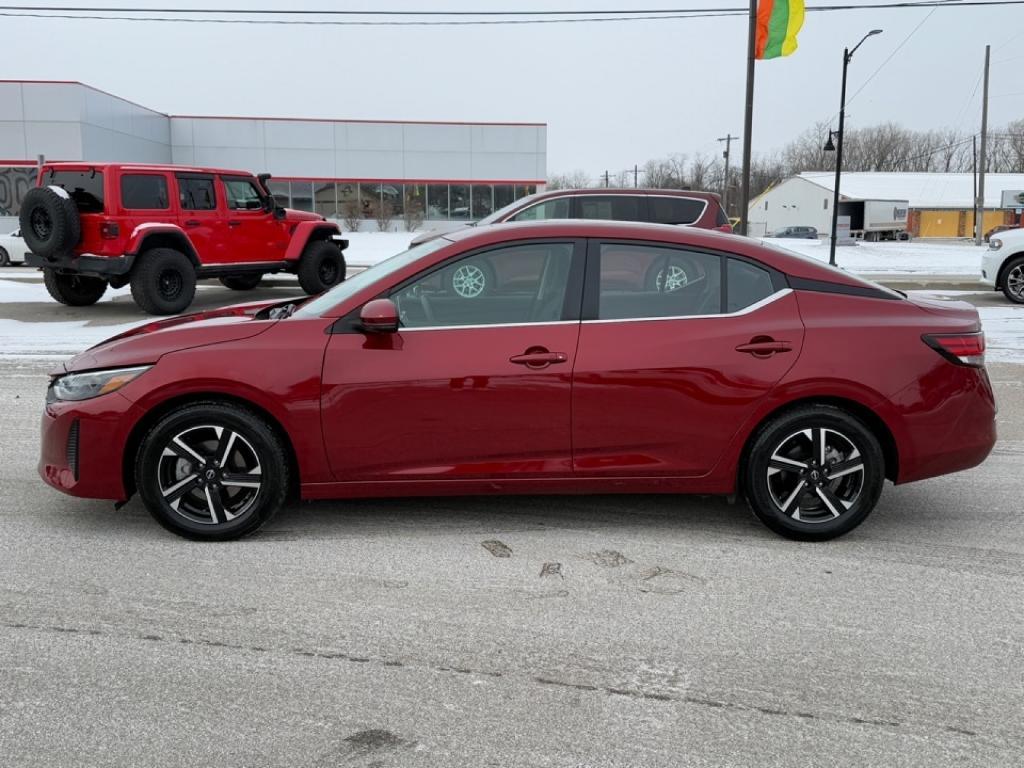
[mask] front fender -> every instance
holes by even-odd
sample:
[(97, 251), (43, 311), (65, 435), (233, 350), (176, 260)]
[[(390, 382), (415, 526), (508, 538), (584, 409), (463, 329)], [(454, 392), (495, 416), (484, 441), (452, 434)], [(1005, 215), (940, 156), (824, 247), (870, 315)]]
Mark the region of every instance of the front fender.
[(297, 261), (310, 240), (325, 239), (333, 235), (341, 234), (338, 225), (324, 221), (301, 221), (296, 226), (292, 234), (285, 256), (285, 261)]

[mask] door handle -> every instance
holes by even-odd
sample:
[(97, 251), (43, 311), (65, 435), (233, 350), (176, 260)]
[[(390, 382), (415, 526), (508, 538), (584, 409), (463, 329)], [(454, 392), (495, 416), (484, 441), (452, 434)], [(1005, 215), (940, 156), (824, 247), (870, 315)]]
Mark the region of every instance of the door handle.
[(518, 355), (514, 355), (509, 358), (510, 362), (515, 364), (524, 365), (531, 368), (544, 368), (552, 364), (563, 363), (568, 360), (568, 355), (564, 353), (551, 352), (545, 351), (527, 351), (526, 353)]
[(184, 222), (185, 226), (190, 227), (196, 227), (201, 225), (201, 222), (199, 220), (191, 219)]
[(765, 358), (769, 357), (775, 354), (792, 351), (792, 346), (790, 342), (786, 341), (777, 341), (768, 337), (756, 337), (749, 342), (738, 345), (736, 351), (753, 355), (754, 357)]
[(237, 227), (241, 225), (243, 223), (240, 221), (234, 220), (230, 220), (228, 223), (230, 227)]

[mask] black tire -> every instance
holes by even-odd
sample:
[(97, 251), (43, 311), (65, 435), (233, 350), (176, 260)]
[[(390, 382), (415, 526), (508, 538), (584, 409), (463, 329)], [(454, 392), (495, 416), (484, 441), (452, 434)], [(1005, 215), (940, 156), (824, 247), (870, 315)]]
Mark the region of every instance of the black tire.
[(64, 190), (58, 187), (34, 187), (26, 193), (21, 205), (19, 219), (22, 237), (31, 252), (42, 257), (50, 257), (71, 252), (79, 242), (81, 237), (81, 224), (77, 207)]
[(480, 258), (471, 258), (456, 264), (446, 271), (444, 278), (448, 292), (461, 298), (470, 299), (488, 295), (494, 290), (496, 283), (496, 278), (493, 268), (484, 260)]
[[(172, 533), (192, 540), (223, 541), (241, 538), (254, 532), (267, 522), (283, 505), (289, 485), (289, 466), (282, 441), (266, 421), (244, 408), (224, 403), (201, 402), (177, 409), (160, 420), (144, 437), (135, 461), (135, 482), (144, 505), (158, 523)], [(220, 461), (226, 454), (228, 461), (221, 465)], [(194, 454), (179, 446), (185, 444)]]
[(219, 279), (224, 286), (232, 290), (241, 291), (252, 290), (260, 284), (263, 278), (263, 274), (243, 274), (224, 277)]
[[(884, 456), (875, 435), (858, 419), (836, 407), (824, 405), (802, 406), (773, 418), (762, 427), (746, 455), (741, 472), (741, 486), (752, 511), (768, 528), (787, 538), (803, 541), (824, 541), (848, 533), (864, 521), (877, 504), (885, 478)], [(821, 462), (822, 452), (827, 460)]]
[(9, 266), (11, 262), (9, 254), (4, 248), (0, 247), (0, 267)]
[(191, 262), (182, 252), (169, 248), (155, 248), (141, 254), (133, 270), (131, 277), (131, 290), (134, 301), (145, 312), (155, 315), (169, 315), (181, 313), (191, 304), (195, 294), (196, 282), (196, 272)]
[(342, 282), (346, 275), (346, 265), (341, 251), (332, 241), (318, 240), (307, 244), (300, 258), (297, 273), (300, 286), (309, 295), (319, 294)]
[(1011, 257), (1003, 269), (1001, 287), (1005, 297), (1013, 303), (1024, 304), (1024, 254)]
[(48, 292), (56, 301), (69, 306), (87, 306), (95, 304), (103, 295), (107, 288), (107, 283), (103, 278), (64, 273), (58, 273), (52, 269), (44, 269), (44, 284)]

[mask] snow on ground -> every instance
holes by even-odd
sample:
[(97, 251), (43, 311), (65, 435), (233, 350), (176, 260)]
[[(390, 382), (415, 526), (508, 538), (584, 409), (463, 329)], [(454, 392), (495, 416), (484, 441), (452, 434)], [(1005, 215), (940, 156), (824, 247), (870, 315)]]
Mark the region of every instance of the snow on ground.
[(401, 232), (344, 232), (344, 237), (349, 240), (349, 245), (345, 252), (346, 261), (349, 266), (368, 266), (376, 264), (391, 256), (404, 251), (408, 249), (410, 241), (422, 232), (418, 231), (413, 233)]
[[(964, 243), (896, 242), (860, 243), (856, 245), (836, 247), (836, 260), (838, 265), (852, 272), (871, 274), (895, 273), (980, 276), (981, 257), (988, 247)], [(829, 258), (829, 244), (827, 240), (818, 240), (767, 238), (762, 241), (767, 245), (775, 245), (827, 262)]]
[(25, 322), (5, 318), (0, 320), (0, 358), (13, 357), (52, 357), (60, 359), (73, 355), (138, 325), (146, 324), (150, 319), (127, 323), (104, 325), (89, 325), (89, 321)]

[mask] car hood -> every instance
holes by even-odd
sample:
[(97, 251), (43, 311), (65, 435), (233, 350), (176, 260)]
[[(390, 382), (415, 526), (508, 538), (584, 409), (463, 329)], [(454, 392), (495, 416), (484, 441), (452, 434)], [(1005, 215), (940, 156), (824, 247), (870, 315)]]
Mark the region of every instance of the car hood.
[(255, 336), (265, 331), (277, 322), (262, 311), (278, 305), (284, 306), (295, 301), (272, 301), (235, 305), (215, 310), (173, 317), (144, 324), (112, 337), (77, 355), (64, 364), (64, 372), (69, 372), (155, 363), (159, 358), (170, 352), (233, 341)]

